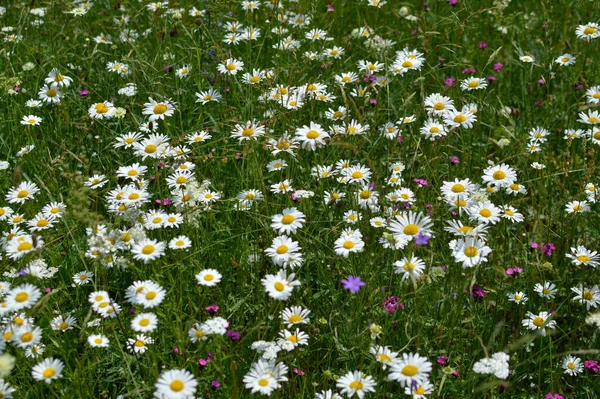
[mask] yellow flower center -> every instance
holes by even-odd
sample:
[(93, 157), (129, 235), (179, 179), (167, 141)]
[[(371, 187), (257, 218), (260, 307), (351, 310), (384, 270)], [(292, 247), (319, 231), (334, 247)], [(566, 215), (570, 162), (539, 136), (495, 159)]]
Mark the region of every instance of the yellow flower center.
[(176, 183), (179, 184), (183, 184), (187, 182), (187, 178), (184, 176), (180, 176), (176, 179)]
[(355, 246), (354, 242), (350, 241), (345, 241), (343, 245), (344, 248), (347, 249), (351, 249)]
[(574, 370), (576, 367), (576, 366), (573, 362), (569, 362), (567, 365), (567, 366), (570, 370)]
[(21, 337), (21, 342), (29, 342), (33, 340), (33, 333), (29, 332), (25, 332)]
[(483, 209), (481, 209), (479, 213), (480, 215), (486, 218), (490, 217), (492, 214), (492, 213), (489, 209), (485, 208)]
[(438, 126), (434, 126), (430, 128), (429, 132), (432, 133), (438, 133), (440, 132), (440, 128), (436, 127)]
[(155, 293), (157, 292), (152, 291), (150, 292), (148, 292), (145, 296), (146, 299), (151, 300), (155, 298), (157, 294)]
[(413, 365), (407, 365), (402, 369), (402, 373), (406, 376), (411, 377), (416, 375), (419, 371), (417, 367)]
[(349, 386), (351, 389), (360, 390), (364, 387), (363, 383), (359, 381), (353, 381)]
[(591, 117), (587, 120), (591, 123), (595, 123), (593, 124), (600, 122), (600, 119), (599, 119), (595, 117)]
[(214, 279), (214, 275), (210, 274), (206, 274), (204, 277), (204, 280), (207, 281), (213, 281)]
[(287, 253), (289, 248), (285, 245), (281, 245), (277, 247), (276, 252), (278, 254), (283, 254)]
[(182, 391), (184, 389), (184, 385), (183, 381), (179, 380), (175, 380), (171, 382), (170, 387), (172, 391), (178, 392)]
[(504, 211), (506, 215), (510, 216), (514, 216), (515, 214), (512, 210), (508, 209), (507, 209)]
[(295, 219), (293, 215), (289, 214), (288, 214), (284, 216), (283, 217), (280, 223), (288, 225), (292, 223)]
[(592, 27), (586, 27), (583, 32), (583, 33), (587, 35), (591, 35), (595, 34), (597, 29)]
[(362, 199), (367, 199), (371, 197), (371, 192), (368, 190), (363, 190), (362, 192), (361, 190), (360, 197)]
[(232, 63), (228, 64), (224, 67), (229, 71), (232, 71), (236, 69), (236, 65)]
[(242, 136), (246, 137), (250, 137), (254, 135), (254, 129), (249, 127), (248, 128), (244, 128), (242, 132)]
[(451, 189), (454, 193), (459, 193), (464, 191), (465, 187), (461, 184), (457, 183), (458, 184), (454, 184)]
[(403, 269), (406, 271), (413, 271), (415, 269), (415, 265), (413, 263), (409, 262), (404, 264)]
[(263, 378), (264, 379), (260, 379), (259, 378), (258, 383), (261, 387), (265, 387), (269, 385), (269, 381), (268, 380)]
[(97, 103), (95, 106), (96, 113), (101, 114), (107, 113), (109, 109), (108, 108), (104, 103)]
[(544, 319), (540, 317), (535, 317), (532, 322), (536, 327), (540, 327), (544, 325)]
[(494, 172), (492, 176), (495, 180), (503, 180), (505, 177), (506, 179), (506, 174), (504, 171), (500, 170)]
[(94, 339), (95, 344), (99, 345), (103, 343), (101, 342), (103, 342), (101, 338), (95, 338), (95, 341)]
[(473, 257), (477, 256), (478, 252), (479, 252), (477, 248), (472, 246), (468, 247), (467, 246), (464, 250), (464, 254), (468, 257)]
[(139, 321), (139, 325), (143, 327), (145, 327), (149, 325), (150, 324), (150, 320), (148, 319), (143, 319)]
[(140, 340), (136, 340), (135, 345), (137, 347), (144, 347), (145, 343), (144, 341)]
[(359, 179), (363, 177), (363, 173), (359, 171), (354, 171), (356, 172), (353, 172), (351, 176), (355, 179)]
[(285, 287), (285, 285), (281, 282), (277, 282), (274, 284), (274, 288), (278, 291), (280, 292), (284, 291)]
[(315, 130), (309, 130), (306, 135), (307, 138), (310, 139), (316, 139), (321, 135)]
[(514, 299), (518, 301), (522, 299), (523, 298), (519, 295), (515, 295), (514, 298)]
[(46, 91), (46, 95), (49, 97), (55, 97), (57, 95), (57, 91), (53, 89), (50, 89)]
[(591, 301), (593, 298), (593, 294), (591, 292), (587, 291), (586, 291), (582, 293), (582, 298), (588, 301)]
[(196, 330), (195, 332), (195, 336), (198, 338), (202, 338), (204, 335), (203, 331), (199, 330)]
[(303, 319), (300, 315), (296, 314), (294, 314), (288, 318), (288, 321), (291, 323), (298, 323), (303, 321)]
[(144, 151), (147, 153), (151, 154), (157, 151), (157, 146), (153, 144), (149, 144), (145, 147)]
[(167, 110), (167, 106), (161, 103), (158, 103), (153, 109), (153, 113), (156, 114), (164, 114)]
[(583, 263), (586, 263), (590, 261), (590, 257), (589, 257), (585, 255), (579, 255), (578, 257), (577, 255), (577, 260)]
[(21, 190), (17, 193), (17, 197), (20, 198), (24, 198), (28, 196), (29, 194), (30, 193), (26, 190)]
[(68, 323), (67, 323), (63, 321), (63, 322), (60, 323), (57, 327), (58, 329), (63, 330), (67, 329), (69, 327)]
[(462, 115), (463, 114), (459, 114), (455, 116), (453, 120), (457, 123), (462, 123), (466, 121), (467, 120), (466, 116)]
[(445, 104), (442, 102), (436, 102), (433, 106), (434, 109), (439, 111), (445, 109)]
[(146, 255), (152, 254), (155, 250), (155, 247), (152, 245), (145, 245), (142, 249), (142, 253)]
[(409, 235), (416, 235), (420, 231), (419, 227), (415, 224), (407, 224), (403, 230), (404, 234)]
[(17, 249), (19, 252), (24, 251), (28, 251), (32, 249), (33, 248), (33, 244), (29, 242), (23, 242), (18, 245)]
[(55, 369), (50, 367), (45, 369), (42, 374), (44, 378), (51, 378), (56, 374), (56, 370)]
[(411, 61), (407, 60), (402, 63), (402, 67), (407, 68), (409, 68), (413, 66), (413, 63)]
[(294, 343), (298, 343), (299, 341), (299, 339), (297, 335), (292, 335), (287, 338), (286, 339), (286, 340)]
[(418, 395), (423, 395), (425, 392), (425, 388), (420, 386), (413, 392)]

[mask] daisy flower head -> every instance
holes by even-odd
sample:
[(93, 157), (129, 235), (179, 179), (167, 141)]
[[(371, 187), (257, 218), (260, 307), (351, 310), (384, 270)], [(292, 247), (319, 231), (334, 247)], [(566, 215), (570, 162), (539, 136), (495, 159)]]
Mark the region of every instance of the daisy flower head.
[(334, 392), (330, 389), (326, 390), (323, 390), (315, 394), (315, 399), (342, 399), (342, 396), (341, 396), (335, 392)]
[(157, 328), (158, 324), (158, 320), (157, 316), (153, 313), (138, 313), (131, 321), (131, 327), (133, 331), (145, 333), (146, 332), (152, 332)]
[(149, 96), (148, 102), (144, 103), (144, 108), (142, 112), (144, 115), (148, 115), (148, 119), (151, 123), (157, 120), (162, 120), (173, 115), (175, 110), (175, 103), (169, 99), (161, 102), (156, 101)]
[(453, 109), (445, 111), (443, 118), (444, 122), (448, 127), (453, 128), (463, 127), (469, 129), (473, 127), (473, 123), (477, 121), (477, 116), (469, 110), (464, 109), (460, 110)]
[(433, 237), (433, 232), (431, 228), (433, 224), (430, 217), (425, 215), (421, 212), (416, 213), (412, 211), (407, 212), (403, 212), (395, 217), (395, 219), (390, 221), (388, 229), (396, 236), (401, 236), (411, 241), (421, 233), (430, 237)]
[(307, 346), (309, 336), (305, 333), (300, 331), (300, 329), (296, 328), (295, 331), (284, 330), (279, 332), (280, 339), (278, 337), (277, 343), (282, 347), (289, 347), (288, 352), (299, 346)]
[(487, 257), (492, 251), (483, 240), (475, 237), (465, 237), (457, 240), (453, 240), (450, 244), (452, 251), (452, 255), (457, 263), (462, 263), (463, 268), (470, 268), (480, 264), (480, 263), (487, 262)]
[(299, 306), (293, 306), (289, 308), (286, 308), (282, 311), (281, 316), (282, 321), (286, 324), (288, 328), (290, 328), (295, 325), (302, 324), (306, 324), (310, 322), (309, 313), (310, 315), (310, 310), (303, 308)]
[(405, 387), (404, 393), (409, 396), (413, 399), (426, 399), (429, 394), (433, 393), (434, 387), (432, 383), (428, 381), (423, 381), (423, 382), (415, 384), (415, 386), (410, 386)]
[(362, 240), (362, 236), (359, 231), (354, 231), (352, 234), (344, 233), (334, 242), (334, 244), (336, 254), (344, 257), (348, 258), (350, 253), (362, 252), (364, 248), (364, 241)]
[(151, 281), (146, 281), (141, 290), (135, 292), (135, 303), (142, 305), (145, 309), (153, 308), (160, 305), (164, 299), (166, 295), (166, 291), (159, 285)]
[(582, 285), (570, 289), (577, 295), (573, 299), (573, 300), (581, 303), (586, 305), (586, 309), (589, 311), (591, 307), (596, 308), (600, 302), (600, 290), (597, 285), (596, 285), (591, 288), (587, 288)]
[(391, 351), (389, 347), (385, 346), (376, 345), (376, 346), (370, 348), (369, 353), (372, 354), (377, 362), (382, 364), (383, 370), (386, 370), (388, 366), (390, 366), (396, 359), (399, 353)]
[(281, 235), (274, 238), (271, 246), (264, 251), (272, 260), (276, 265), (281, 266), (285, 266), (289, 261), (291, 256), (296, 255), (301, 249), (298, 244), (298, 242), (294, 241), (289, 237), (285, 235)]
[(88, 108), (88, 114), (91, 119), (109, 119), (113, 117), (116, 111), (116, 108), (113, 103), (108, 101), (103, 101), (105, 102), (101, 102), (93, 104)]
[(578, 265), (590, 266), (596, 268), (600, 263), (600, 254), (596, 251), (591, 251), (582, 246), (578, 246), (577, 248), (571, 247), (571, 254), (566, 254), (565, 256), (570, 259), (571, 259), (573, 264)]
[(472, 77), (471, 78), (465, 79), (460, 83), (461, 90), (466, 91), (470, 91), (483, 89), (487, 87), (487, 83), (486, 79), (482, 78), (478, 78)]
[(576, 376), (584, 370), (584, 365), (580, 358), (568, 355), (563, 359), (562, 366), (565, 374), (572, 376)]
[(398, 358), (391, 364), (390, 371), (388, 378), (390, 380), (399, 382), (404, 387), (411, 386), (413, 382), (422, 383), (429, 380), (429, 374), (432, 369), (432, 363), (427, 360), (427, 358), (420, 356), (418, 353), (414, 354), (410, 353), (403, 353), (402, 357)]
[(40, 190), (36, 184), (31, 182), (23, 181), (16, 187), (11, 188), (6, 195), (5, 198), (8, 203), (15, 204), (22, 204), (26, 201), (33, 198)]
[(127, 338), (127, 348), (131, 353), (138, 354), (142, 354), (146, 352), (149, 344), (154, 344), (154, 339), (143, 334), (139, 334), (134, 338)]
[(154, 398), (167, 399), (181, 399), (195, 397), (198, 383), (193, 374), (184, 369), (165, 370), (161, 374), (155, 385), (156, 390), (154, 393)]
[(217, 70), (221, 73), (227, 75), (236, 75), (239, 71), (243, 70), (244, 65), (243, 61), (232, 58), (227, 58), (223, 63), (218, 65)]
[(103, 348), (108, 347), (110, 342), (108, 338), (105, 336), (101, 334), (92, 334), (88, 337), (87, 341), (89, 346), (93, 348)]
[(557, 291), (556, 286), (555, 284), (548, 282), (544, 282), (543, 284), (537, 283), (536, 283), (534, 287), (534, 291), (537, 292), (540, 297), (548, 299), (553, 299), (555, 296)]
[(40, 289), (31, 284), (22, 284), (11, 289), (7, 292), (3, 299), (7, 307), (10, 311), (15, 312), (33, 307), (42, 294)]
[(508, 165), (503, 163), (499, 165), (490, 166), (484, 170), (484, 174), (482, 178), (484, 182), (488, 184), (492, 184), (498, 187), (507, 187), (514, 183), (517, 178), (517, 174), (515, 170)]
[(584, 213), (590, 210), (590, 206), (586, 200), (582, 201), (574, 200), (569, 202), (568, 202), (565, 207), (566, 212), (570, 214), (573, 214)]
[(576, 57), (568, 53), (566, 53), (556, 58), (554, 62), (562, 66), (569, 66), (575, 64), (576, 58)]
[(168, 247), (171, 249), (178, 250), (183, 249), (187, 249), (191, 248), (192, 244), (190, 239), (186, 236), (184, 235), (180, 235), (182, 236), (175, 237), (169, 241)]
[(58, 86), (51, 84), (53, 85), (41, 87), (39, 91), (38, 95), (41, 101), (45, 103), (54, 104), (59, 104), (63, 95)]
[(587, 103), (596, 104), (600, 103), (600, 85), (596, 85), (598, 86), (593, 86), (589, 88), (586, 92)]
[(62, 372), (64, 368), (64, 364), (61, 360), (57, 359), (51, 357), (44, 360), (35, 365), (32, 369), (32, 376), (35, 380), (39, 381), (43, 381), (49, 385), (52, 381), (62, 377)]
[(164, 242), (160, 242), (156, 240), (150, 239), (144, 239), (135, 243), (131, 250), (134, 259), (141, 260), (145, 263), (157, 259), (163, 255), (166, 245)]
[(31, 126), (35, 126), (40, 125), (43, 119), (40, 117), (33, 115), (26, 115), (28, 116), (23, 116), (21, 123), (22, 125)]
[(556, 321), (551, 319), (551, 314), (547, 312), (541, 312), (537, 315), (529, 311), (526, 314), (527, 318), (522, 321), (522, 325), (532, 331), (545, 337), (547, 333), (545, 328), (556, 329)]
[(71, 77), (63, 75), (60, 72), (57, 68), (53, 68), (45, 79), (45, 83), (49, 85), (55, 85), (60, 88), (65, 87), (69, 87), (73, 80)]
[(533, 56), (529, 55), (523, 55), (518, 58), (523, 62), (528, 63), (533, 63), (535, 62), (535, 58)]
[(306, 221), (304, 213), (303, 213), (296, 208), (285, 208), (281, 214), (274, 215), (272, 218), (271, 228), (278, 232), (280, 234), (295, 234), (297, 230), (303, 226)]
[(521, 292), (517, 292), (515, 293), (509, 293), (507, 294), (508, 300), (514, 302), (518, 304), (523, 304), (527, 302), (528, 298), (525, 293)]
[(195, 93), (196, 99), (197, 97), (196, 102), (201, 104), (204, 105), (210, 102), (214, 102), (219, 103), (222, 98), (222, 95), (216, 90), (212, 88), (207, 89), (209, 90), (203, 91), (198, 92), (200, 93)]
[(294, 280), (295, 274), (291, 274), (288, 276), (285, 270), (281, 270), (275, 275), (267, 274), (261, 281), (261, 282), (265, 289), (265, 290), (270, 297), (277, 300), (286, 300), (291, 296), (293, 289), (301, 284), (299, 281)]
[(198, 283), (200, 285), (212, 287), (218, 284), (222, 280), (222, 276), (217, 270), (213, 269), (206, 269), (201, 271), (195, 276)]
[(322, 125), (312, 122), (311, 121), (309, 126), (305, 125), (301, 128), (297, 128), (295, 134), (295, 140), (298, 141), (303, 149), (307, 149), (311, 151), (315, 151), (319, 147), (325, 146), (325, 139), (330, 137), (328, 133), (320, 126)]
[(265, 129), (263, 125), (257, 121), (253, 120), (251, 121), (247, 121), (244, 125), (236, 124), (231, 134), (231, 137), (236, 138), (241, 142), (245, 140), (256, 140), (265, 134)]
[(415, 256), (411, 255), (410, 257), (404, 257), (402, 260), (394, 262), (395, 272), (397, 274), (402, 274), (402, 281), (406, 280), (410, 278), (414, 281), (422, 275), (425, 269), (425, 262)]
[(590, 23), (592, 22), (586, 24), (577, 26), (575, 33), (577, 37), (584, 40), (589, 42), (591, 40), (600, 37), (600, 26), (596, 23)]
[(375, 392), (375, 387), (376, 383), (373, 377), (366, 375), (359, 371), (350, 371), (338, 379), (335, 386), (342, 391), (340, 392), (350, 398), (356, 395), (360, 399), (364, 397), (365, 393), (371, 392)]

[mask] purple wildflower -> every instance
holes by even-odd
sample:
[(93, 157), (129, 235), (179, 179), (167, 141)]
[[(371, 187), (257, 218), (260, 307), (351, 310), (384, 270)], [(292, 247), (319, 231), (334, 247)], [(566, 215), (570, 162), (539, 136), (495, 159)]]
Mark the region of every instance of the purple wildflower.
[(366, 285), (366, 283), (362, 281), (361, 281), (360, 277), (355, 277), (351, 275), (346, 279), (341, 280), (341, 282), (344, 288), (348, 290), (352, 293), (357, 293), (360, 289), (362, 287)]

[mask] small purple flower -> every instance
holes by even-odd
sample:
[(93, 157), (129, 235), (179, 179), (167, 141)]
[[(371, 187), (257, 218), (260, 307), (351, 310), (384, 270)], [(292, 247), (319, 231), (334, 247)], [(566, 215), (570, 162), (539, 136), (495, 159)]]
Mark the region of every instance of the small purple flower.
[(437, 360), (437, 363), (442, 366), (445, 366), (448, 362), (449, 358), (447, 356), (443, 355), (444, 356), (440, 356)]
[(458, 378), (459, 376), (459, 372), (458, 370), (454, 370), (451, 374), (453, 377)]
[(215, 305), (211, 305), (207, 307), (206, 306), (205, 310), (212, 314), (216, 314), (219, 310), (220, 309), (219, 306)]
[(565, 398), (561, 395), (557, 393), (555, 394), (551, 392), (548, 392), (544, 399), (563, 399)]
[(218, 380), (212, 380), (211, 385), (211, 386), (213, 389), (217, 389), (217, 388), (221, 387), (221, 382)]
[(375, 99), (370, 99), (369, 102), (371, 105), (375, 105), (377, 104), (377, 100)]
[(508, 275), (512, 275), (516, 273), (522, 273), (523, 271), (523, 269), (521, 267), (517, 266), (513, 267), (511, 267), (507, 269), (505, 273)]
[(486, 79), (488, 82), (492, 82), (497, 80), (498, 79), (494, 76), (490, 76), (486, 77)]
[(598, 374), (600, 371), (600, 364), (597, 360), (589, 359), (591, 360), (586, 360), (584, 363), (585, 368), (589, 370), (591, 372), (595, 374)]
[(543, 77), (541, 78), (537, 81), (539, 83), (537, 84), (543, 85), (547, 82), (545, 80)]
[(385, 311), (389, 313), (390, 315), (395, 313), (398, 309), (400, 309), (404, 310), (404, 308), (405, 308), (403, 304), (399, 302), (399, 298), (395, 296), (390, 296), (382, 302), (382, 306), (384, 307)]
[(330, 4), (327, 4), (326, 6), (327, 12), (333, 12), (335, 11), (334, 7)]
[(459, 164), (460, 162), (459, 157), (454, 155), (450, 156), (449, 155), (449, 159), (450, 163), (455, 164)]
[(543, 243), (542, 252), (547, 256), (551, 256), (552, 254), (556, 249), (556, 248), (553, 243), (547, 242), (549, 243)]
[(228, 330), (225, 335), (231, 339), (233, 341), (237, 341), (241, 339), (241, 335), (239, 332), (232, 330)]
[(81, 90), (83, 91), (80, 91), (78, 95), (81, 97), (84, 97), (89, 95), (89, 91), (85, 90)]
[(456, 80), (456, 79), (452, 77), (449, 77), (445, 79), (445, 85), (449, 87), (452, 87)]
[(18, 276), (22, 277), (27, 275), (27, 268), (23, 268), (19, 270), (17, 274)]
[(542, 102), (543, 101), (539, 100), (534, 103), (536, 105), (534, 106), (540, 107), (542, 106)]
[(418, 245), (427, 245), (431, 237), (426, 235), (421, 231), (415, 238), (415, 244)]
[(488, 44), (485, 42), (479, 42), (479, 44), (478, 45), (480, 49), (484, 49), (488, 48)]
[(429, 182), (427, 180), (419, 178), (415, 179), (412, 180), (420, 187), (424, 186), (428, 186)]
[(458, 4), (458, 0), (447, 0), (448, 4), (451, 6), (456, 6)]
[(470, 294), (472, 298), (477, 299), (482, 298), (485, 296), (485, 292), (483, 288), (476, 284), (472, 287)]
[(164, 69), (165, 73), (169, 73), (173, 71), (174, 69), (174, 67), (170, 65), (168, 67), (167, 65)]
[(305, 375), (305, 372), (297, 368), (294, 368), (293, 371), (295, 374), (303, 376)]
[(136, 308), (129, 308), (128, 312), (131, 314), (134, 314), (136, 310), (134, 309)]
[(341, 282), (343, 286), (343, 288), (348, 290), (352, 293), (358, 293), (361, 288), (362, 287), (366, 285), (366, 283), (362, 281), (361, 280), (359, 276), (357, 278), (351, 275), (346, 279), (341, 280)]
[(402, 136), (398, 136), (397, 138), (397, 142), (399, 143), (403, 143), (404, 140)]
[(502, 69), (504, 65), (500, 62), (499, 62), (495, 64), (494, 64), (493, 68), (496, 72), (500, 72)]

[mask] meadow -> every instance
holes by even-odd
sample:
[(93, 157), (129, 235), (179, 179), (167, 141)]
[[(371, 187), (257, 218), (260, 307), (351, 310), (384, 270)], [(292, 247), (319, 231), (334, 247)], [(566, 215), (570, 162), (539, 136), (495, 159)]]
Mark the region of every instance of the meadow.
[(0, 8), (0, 398), (311, 398), (447, 398), (591, 399), (600, 397), (600, 216), (600, 2), (583, 0), (442, 0), (416, 1), (374, 0), (210, 0), (130, 1), (5, 0)]

